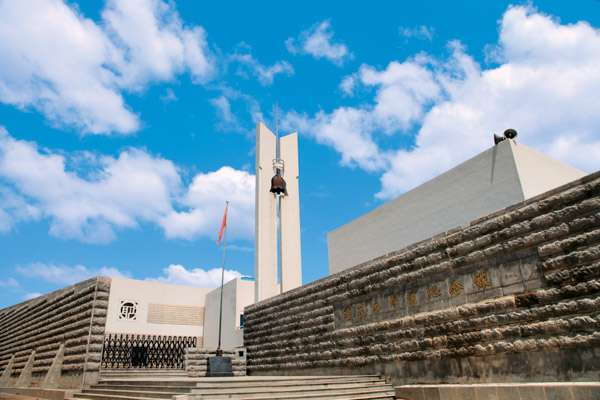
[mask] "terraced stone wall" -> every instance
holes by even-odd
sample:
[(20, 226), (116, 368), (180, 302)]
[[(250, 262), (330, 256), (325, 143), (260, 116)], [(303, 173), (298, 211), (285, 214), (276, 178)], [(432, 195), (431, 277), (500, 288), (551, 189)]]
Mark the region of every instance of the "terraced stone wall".
[(379, 374), (394, 384), (559, 381), (597, 381), (600, 376), (600, 172), (411, 246), (248, 307), (245, 311), (244, 338), (247, 351), (248, 375)]
[(8, 385), (13, 387), (23, 370), (32, 352), (36, 352), (29, 386), (39, 388), (50, 367), (61, 343), (66, 344), (60, 377), (59, 388), (76, 388), (94, 383), (99, 373), (110, 286), (110, 278), (99, 277), (88, 280), (14, 306), (0, 310), (0, 374), (5, 370), (12, 356), (15, 356), (12, 372)]

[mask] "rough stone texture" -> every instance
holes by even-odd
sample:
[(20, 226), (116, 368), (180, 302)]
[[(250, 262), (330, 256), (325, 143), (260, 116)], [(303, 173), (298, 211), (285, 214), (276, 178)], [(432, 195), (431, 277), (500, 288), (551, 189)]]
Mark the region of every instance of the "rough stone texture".
[(14, 355), (12, 355), (8, 363), (5, 367), (1, 376), (0, 377), (0, 387), (4, 387), (7, 386), (10, 380), (12, 373), (14, 361)]
[(62, 364), (64, 356), (64, 345), (65, 344), (61, 343), (58, 350), (48, 371), (42, 383), (41, 387), (45, 389), (55, 389), (59, 386), (61, 374)]
[(25, 366), (21, 371), (20, 375), (15, 384), (16, 387), (28, 387), (30, 383), (32, 373), (33, 365), (35, 358), (35, 351), (32, 352)]
[(251, 306), (245, 309), (244, 343), (247, 349), (247, 370), (250, 375), (380, 374), (396, 385), (416, 383), (457, 383), (549, 381), (597, 381), (600, 375), (600, 174), (596, 173), (527, 201), (519, 203), (455, 229)]
[(59, 388), (74, 388), (93, 383), (99, 373), (106, 314), (111, 279), (98, 277), (91, 279), (11, 307), (0, 310), (0, 371), (4, 371), (14, 354), (14, 363), (9, 381), (7, 386), (13, 386), (20, 375), (31, 353), (35, 350), (35, 358), (32, 369), (30, 386), (39, 387), (47, 374), (62, 342), (65, 346)]
[[(184, 362), (184, 368), (189, 376), (209, 376), (208, 358), (216, 356), (216, 349), (198, 348), (190, 347), (185, 349)], [(238, 349), (223, 349), (223, 357), (230, 357), (232, 360), (232, 370), (235, 376), (246, 376), (246, 361), (245, 357), (237, 357), (237, 353)]]

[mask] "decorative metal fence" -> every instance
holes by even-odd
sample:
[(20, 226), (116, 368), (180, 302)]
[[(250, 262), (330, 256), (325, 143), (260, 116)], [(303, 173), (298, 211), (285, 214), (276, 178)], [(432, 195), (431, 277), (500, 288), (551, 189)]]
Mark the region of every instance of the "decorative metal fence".
[(121, 334), (110, 334), (105, 336), (102, 357), (102, 368), (183, 368), (184, 354), (186, 347), (196, 347), (197, 341), (197, 337), (163, 336), (127, 335)]

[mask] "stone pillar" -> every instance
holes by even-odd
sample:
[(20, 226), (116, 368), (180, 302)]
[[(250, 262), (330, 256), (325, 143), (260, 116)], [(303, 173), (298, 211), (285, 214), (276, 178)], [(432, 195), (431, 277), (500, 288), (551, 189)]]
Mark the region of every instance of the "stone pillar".
[(17, 387), (25, 388), (29, 386), (31, 379), (31, 375), (35, 358), (35, 349), (31, 354), (18, 379), (15, 385)]
[(42, 388), (47, 389), (54, 389), (59, 387), (59, 383), (61, 375), (61, 371), (63, 362), (64, 351), (65, 347), (64, 343), (61, 343), (54, 359), (51, 366), (46, 375), (42, 384)]
[(12, 373), (15, 356), (13, 355), (10, 360), (1, 377), (0, 378), (0, 387), (7, 387)]
[(296, 133), (279, 138), (280, 152), (280, 157), (285, 163), (284, 178), (286, 182), (287, 195), (281, 198), (280, 217), (280, 241), (281, 263), (281, 293), (302, 286), (301, 257), (300, 219), (299, 204), (299, 176), (298, 153), (298, 135)]
[(277, 284), (277, 208), (275, 194), (270, 192), (271, 179), (274, 175), (273, 168), (273, 161), (276, 157), (276, 136), (264, 125), (258, 122), (256, 136), (256, 184), (255, 225), (256, 229), (255, 236), (255, 301), (260, 301), (278, 295)]

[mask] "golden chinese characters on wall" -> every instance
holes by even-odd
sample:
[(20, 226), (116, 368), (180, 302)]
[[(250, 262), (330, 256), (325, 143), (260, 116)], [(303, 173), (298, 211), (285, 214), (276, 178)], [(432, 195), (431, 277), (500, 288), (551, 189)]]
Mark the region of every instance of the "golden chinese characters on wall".
[[(442, 289), (445, 285), (434, 284), (419, 288), (408, 289), (405, 293), (406, 306), (400, 301), (398, 293), (392, 293), (374, 299), (372, 303), (362, 301), (358, 303), (345, 306), (342, 312), (343, 320), (350, 323), (356, 318), (361, 319), (370, 315), (405, 309), (407, 312), (411, 307), (416, 307), (433, 302), (442, 296)], [(485, 289), (492, 286), (486, 271), (480, 270), (474, 273), (472, 281), (475, 291), (485, 291)], [(448, 285), (448, 298), (459, 296), (465, 294), (465, 287), (454, 279)], [(423, 297), (419, 297), (418, 292), (424, 290)]]

